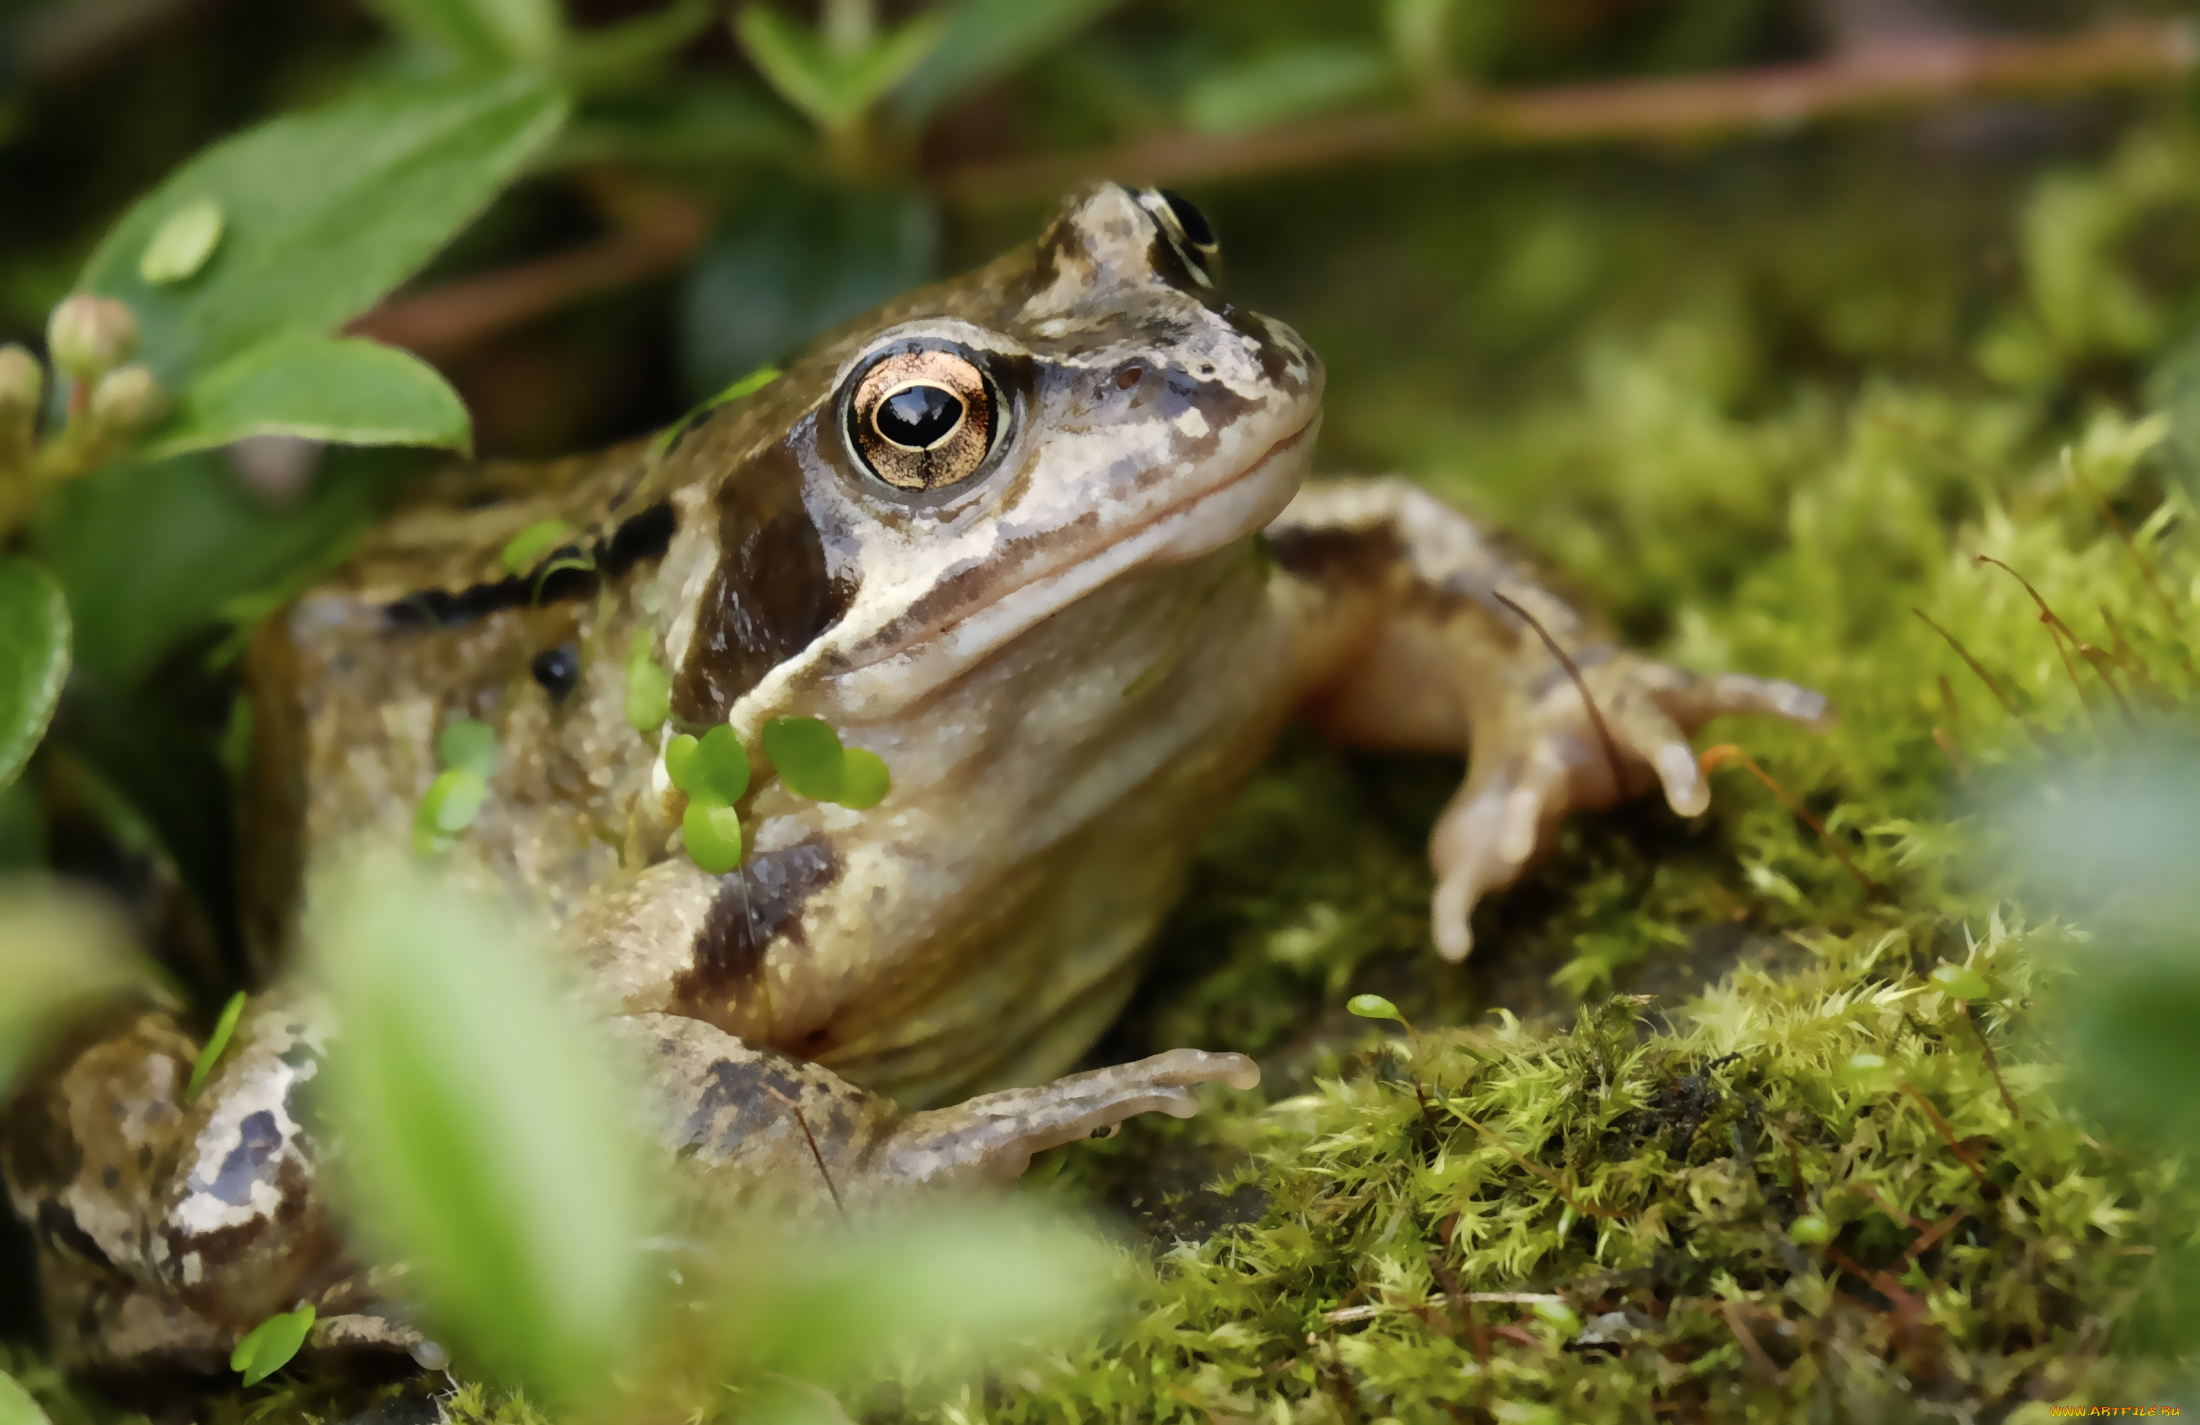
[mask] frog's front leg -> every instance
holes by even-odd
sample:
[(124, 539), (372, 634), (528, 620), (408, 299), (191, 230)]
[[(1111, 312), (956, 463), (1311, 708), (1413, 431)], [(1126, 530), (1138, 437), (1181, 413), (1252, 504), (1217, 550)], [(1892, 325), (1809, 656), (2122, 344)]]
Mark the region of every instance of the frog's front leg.
[(1304, 712), (1324, 733), (1352, 744), (1399, 750), (1471, 750), (1469, 776), (1438, 821), (1429, 846), (1438, 884), (1432, 907), (1434, 941), (1445, 958), (1462, 960), (1471, 948), (1470, 914), (1480, 896), (1511, 883), (1568, 810), (1605, 808), (1659, 785), (1676, 813), (1693, 817), (1708, 808), (1708, 793), (1689, 738), (1703, 723), (1726, 713), (1765, 713), (1819, 726), (1831, 717), (1825, 697), (1795, 684), (1734, 674), (1702, 679), (1616, 646), (1520, 566), (1493, 549), (1465, 516), (1409, 482), (1394, 480), (1320, 482), (1306, 487), (1266, 532), (1281, 569), (1276, 596), (1301, 633), (1300, 683)]

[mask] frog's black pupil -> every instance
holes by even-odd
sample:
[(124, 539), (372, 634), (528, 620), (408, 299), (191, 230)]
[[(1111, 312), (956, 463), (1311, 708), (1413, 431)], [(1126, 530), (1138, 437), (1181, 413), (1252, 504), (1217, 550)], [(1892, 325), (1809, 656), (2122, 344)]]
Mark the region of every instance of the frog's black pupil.
[(918, 449), (928, 449), (952, 433), (965, 415), (963, 402), (956, 394), (938, 385), (919, 384), (906, 387), (888, 396), (880, 405), (875, 420), (879, 434), (897, 445)]
[(576, 687), (580, 677), (580, 663), (577, 649), (572, 644), (565, 644), (542, 651), (532, 659), (530, 666), (533, 677), (554, 699), (561, 699)]
[(1160, 189), (1160, 195), (1171, 209), (1188, 240), (1196, 248), (1211, 248), (1217, 245), (1216, 237), (1210, 225), (1198, 208), (1180, 194), (1168, 189)]

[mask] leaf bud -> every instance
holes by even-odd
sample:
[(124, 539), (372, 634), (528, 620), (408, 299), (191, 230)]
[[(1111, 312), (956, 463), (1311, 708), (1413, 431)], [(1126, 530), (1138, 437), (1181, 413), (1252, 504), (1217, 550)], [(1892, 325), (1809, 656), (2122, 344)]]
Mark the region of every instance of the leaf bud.
[(119, 300), (80, 293), (66, 298), (52, 311), (47, 332), (49, 353), (56, 367), (75, 380), (92, 383), (129, 360), (137, 351), (140, 335), (137, 321), (130, 309)]
[(7, 422), (36, 411), (43, 395), (44, 370), (29, 350), (19, 344), (0, 345), (0, 422)]
[(157, 421), (170, 410), (170, 399), (146, 366), (134, 364), (111, 372), (101, 378), (93, 389), (89, 409), (90, 418), (97, 428), (119, 434), (139, 432)]

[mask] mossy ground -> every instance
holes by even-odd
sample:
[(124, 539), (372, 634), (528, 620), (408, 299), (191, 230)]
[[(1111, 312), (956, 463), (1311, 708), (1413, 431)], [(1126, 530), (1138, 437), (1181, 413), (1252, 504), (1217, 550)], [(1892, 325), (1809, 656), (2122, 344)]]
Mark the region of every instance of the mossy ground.
[[(1864, 165), (1806, 197), (1734, 199), (1708, 178), (1659, 185), (1513, 178), (1515, 205), (1468, 204), (1390, 240), (1432, 262), (1487, 259), (1445, 321), (1482, 331), (1478, 346), (1384, 368), (1353, 324), (1384, 300), (1372, 253), (1343, 248), (1286, 280), (1287, 252), (1244, 274), (1249, 287), (1314, 291), (1305, 328), (1333, 356), (1330, 449), (1355, 467), (1399, 466), (1515, 529), (1627, 629), (1681, 665), (1781, 675), (1829, 692), (1842, 722), (1823, 736), (1758, 721), (1717, 726), (1823, 826), (1823, 836), (1736, 761), (1715, 772), (1712, 813), (1689, 824), (1650, 804), (1568, 826), (1556, 855), (1478, 914), (1475, 959), (1447, 968), (1428, 949), (1421, 838), (1458, 765), (1361, 758), (1293, 739), (1215, 830), (1138, 1002), (1098, 1057), (1190, 1044), (1257, 1054), (1268, 1081), (1187, 1123), (1145, 1122), (1042, 1163), (1027, 1191), (1109, 1207), (1158, 1242), (1136, 1310), (1105, 1340), (1030, 1361), (955, 1397), (904, 1396), (895, 1413), (948, 1421), (2045, 1419), (2047, 1402), (2144, 1405), (2180, 1398), (2182, 1367), (2145, 1329), (2162, 1294), (2155, 1255), (2189, 1225), (2193, 1198), (2177, 1167), (2102, 1139), (2059, 1100), (2056, 1045), (2037, 1030), (2057, 977), (2083, 972), (2084, 945), (1995, 870), (1985, 787), (2056, 750), (2080, 757), (2151, 722), (2190, 721), (2200, 569), (2188, 500), (2145, 398), (2144, 372), (2193, 312), (2200, 148), (2177, 120), (2159, 119), (2061, 168), (1935, 191), (1929, 169)], [(200, 1418), (339, 1418), (358, 1403), (286, 1386), (208, 1404)], [(2106, 674), (2065, 659), (2024, 586), (1980, 555), (2013, 567), (2105, 660)], [(1993, 996), (1959, 1005), (1929, 979), (1942, 963), (1975, 969)], [(1355, 991), (1395, 999), (1419, 1033), (1348, 1017)], [(1914, 609), (1948, 632), (1993, 678), (1991, 689)], [(60, 1425), (81, 1417), (35, 1373)], [(1811, 160), (1820, 176), (1853, 166), (1839, 150)]]

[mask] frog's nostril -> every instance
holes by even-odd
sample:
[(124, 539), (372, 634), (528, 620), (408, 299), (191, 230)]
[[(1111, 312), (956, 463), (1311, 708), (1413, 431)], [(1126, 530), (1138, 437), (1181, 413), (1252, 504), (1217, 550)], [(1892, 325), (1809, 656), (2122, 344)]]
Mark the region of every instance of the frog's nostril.
[(1144, 370), (1141, 366), (1133, 365), (1120, 370), (1115, 379), (1115, 383), (1118, 389), (1127, 391), (1138, 385), (1143, 378)]

